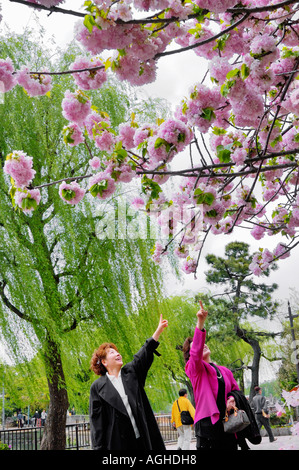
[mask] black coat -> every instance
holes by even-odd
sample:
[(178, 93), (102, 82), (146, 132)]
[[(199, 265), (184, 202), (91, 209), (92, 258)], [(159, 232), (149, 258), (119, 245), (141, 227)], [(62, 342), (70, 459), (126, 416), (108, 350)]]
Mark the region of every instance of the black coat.
[(235, 399), (236, 407), (245, 411), (250, 421), (250, 425), (241, 431), (236, 434), (239, 441), (245, 438), (249, 440), (254, 445), (260, 444), (262, 439), (256, 422), (255, 416), (248, 401), (242, 392), (238, 390), (228, 392), (228, 396), (233, 396)]
[[(127, 412), (122, 400), (119, 394), (108, 377), (105, 375), (98, 378), (92, 385), (90, 391), (90, 400), (89, 411), (91, 435), (91, 442), (93, 450), (127, 450), (136, 449), (136, 440), (134, 430)], [(154, 415), (146, 394), (144, 388), (147, 373), (153, 361), (153, 355), (159, 343), (150, 337), (145, 343), (130, 363), (123, 366), (121, 370), (121, 375), (125, 391), (127, 395), (140, 435), (138, 442), (138, 449), (147, 451), (156, 450), (165, 450), (165, 446)]]

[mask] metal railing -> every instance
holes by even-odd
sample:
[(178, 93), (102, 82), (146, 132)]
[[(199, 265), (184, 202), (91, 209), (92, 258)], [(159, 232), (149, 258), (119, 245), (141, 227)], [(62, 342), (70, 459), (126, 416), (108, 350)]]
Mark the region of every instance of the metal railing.
[[(5, 429), (0, 429), (0, 441), (10, 446), (11, 450), (39, 450), (44, 428), (43, 427), (39, 427), (27, 426), (29, 427)], [(66, 424), (66, 450), (71, 450), (90, 449), (90, 429), (89, 422), (82, 422), (84, 423)], [(162, 436), (165, 443), (172, 442), (177, 440), (177, 432), (171, 424), (171, 416), (166, 414), (164, 415), (156, 415), (156, 419)]]
[(10, 447), (11, 450), (39, 450), (43, 431), (43, 427), (30, 427), (5, 429), (0, 430), (0, 439), (1, 443), (6, 444)]
[[(42, 438), (44, 427), (24, 427), (22, 428), (15, 428), (0, 430), (0, 440), (3, 444), (7, 444), (11, 450), (39, 450)], [(71, 425), (66, 425), (66, 443), (65, 450), (79, 450), (85, 448), (90, 448), (90, 432), (89, 423), (78, 423)]]

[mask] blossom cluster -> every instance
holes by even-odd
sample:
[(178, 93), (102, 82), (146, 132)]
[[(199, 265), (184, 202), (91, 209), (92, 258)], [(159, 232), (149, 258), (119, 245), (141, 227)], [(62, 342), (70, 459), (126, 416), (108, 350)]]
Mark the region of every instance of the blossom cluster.
[[(147, 170), (158, 168), (166, 169), (168, 164), (177, 153), (181, 152), (190, 144), (193, 134), (190, 127), (181, 121), (172, 119), (159, 124), (138, 126), (137, 122), (133, 124), (125, 123), (120, 124), (117, 134), (112, 127), (109, 116), (104, 112), (98, 112), (94, 110), (88, 97), (85, 93), (78, 89), (75, 93), (66, 91), (62, 104), (63, 116), (70, 121), (63, 129), (64, 140), (67, 145), (74, 146), (84, 142), (84, 135), (94, 142), (95, 147), (101, 152), (101, 157), (95, 156), (90, 159), (90, 168), (96, 172), (88, 181), (88, 192), (99, 199), (105, 199), (111, 196), (116, 190), (118, 183), (129, 183), (136, 175), (134, 170), (137, 164)], [(76, 204), (82, 200), (79, 186), (65, 187), (65, 181), (60, 188), (60, 195), (67, 203)], [(156, 178), (160, 184), (166, 181), (167, 177), (163, 175)], [(62, 194), (61, 189), (74, 191), (67, 194), (67, 198)], [(128, 151), (134, 151), (135, 160), (130, 158)], [(141, 153), (140, 158), (136, 157), (139, 150)], [(146, 150), (146, 158), (141, 156)]]
[(33, 3), (39, 5), (41, 5), (46, 7), (50, 7), (57, 6), (60, 4), (64, 3), (64, 0), (27, 0), (28, 3)]
[[(283, 390), (281, 396), (282, 394), (282, 397), (285, 401), (286, 406), (290, 407), (294, 407), (294, 408), (299, 406), (299, 385), (297, 385), (290, 391)], [(299, 421), (292, 426), (291, 431), (293, 435), (299, 436)]]
[(93, 58), (89, 59), (85, 57), (77, 57), (76, 61), (71, 65), (71, 70), (84, 70), (76, 73), (73, 76), (76, 83), (79, 89), (86, 90), (96, 89), (100, 88), (107, 79), (105, 67), (101, 59), (97, 58)]
[[(204, 233), (224, 234), (245, 223), (256, 240), (277, 234), (284, 237), (272, 251), (262, 248), (253, 257), (251, 271), (260, 276), (276, 259), (288, 257), (299, 228), (298, 166), (296, 156), (299, 145), (299, 132), (298, 27), (295, 2), (274, 8), (278, 0), (243, 0), (242, 4), (247, 10), (254, 9), (254, 15), (244, 14), (239, 2), (232, 0), (193, 1), (167, 0), (95, 0), (85, 4), (87, 15), (76, 25), (75, 36), (86, 51), (86, 55), (77, 57), (72, 66), (75, 89), (67, 91), (62, 102), (62, 114), (68, 122), (62, 131), (65, 144), (72, 146), (83, 144), (87, 138), (92, 140), (97, 151), (90, 159), (91, 176), (83, 190), (76, 181), (62, 183), (59, 192), (66, 203), (78, 204), (86, 193), (103, 200), (109, 197), (116, 191), (118, 183), (127, 183), (136, 177), (140, 179), (141, 195), (133, 203), (155, 217), (162, 230), (177, 241), (175, 253), (182, 261), (182, 269), (188, 273), (196, 271)], [(108, 70), (114, 72), (119, 80), (125, 80), (134, 85), (141, 85), (155, 81), (158, 59), (162, 60), (169, 45), (179, 50), (190, 49), (207, 61), (210, 84), (196, 83), (177, 107), (172, 118), (159, 123), (123, 123), (116, 132), (105, 113), (93, 110), (88, 91), (102, 87)], [(45, 94), (51, 89), (51, 77), (45, 70), (34, 74), (27, 66), (15, 72), (11, 59), (0, 60), (0, 78), (6, 93), (17, 85), (22, 85), (30, 96)], [(177, 185), (172, 195), (163, 190), (163, 185), (168, 181), (174, 158), (179, 162), (187, 146), (198, 145), (197, 133), (207, 136), (209, 162), (203, 162), (199, 172), (191, 170)], [(13, 178), (15, 187), (27, 192), (33, 177), (32, 166), (26, 157), (14, 152), (16, 157), (8, 157), (4, 170)], [(158, 263), (167, 248), (157, 242), (153, 256)], [(33, 0), (39, 5), (52, 6), (63, 2), (52, 0)], [(145, 21), (133, 21), (136, 10), (149, 15)], [(106, 50), (112, 51), (112, 56), (104, 61), (99, 56)]]
[(282, 397), (285, 401), (287, 406), (295, 407), (299, 406), (299, 387), (298, 385), (295, 387), (290, 391), (283, 390), (282, 393)]

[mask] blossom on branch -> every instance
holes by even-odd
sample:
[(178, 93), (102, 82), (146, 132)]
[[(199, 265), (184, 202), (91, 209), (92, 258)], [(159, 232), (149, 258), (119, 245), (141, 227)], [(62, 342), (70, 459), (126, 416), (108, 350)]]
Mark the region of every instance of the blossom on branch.
[(15, 151), (7, 155), (3, 170), (6, 173), (12, 177), (14, 181), (14, 185), (18, 188), (23, 188), (29, 185), (32, 181), (34, 177), (36, 172), (33, 168), (33, 158), (29, 156), (25, 153), (21, 151)]
[(29, 95), (32, 97), (40, 95), (44, 95), (50, 91), (52, 87), (52, 81), (51, 76), (46, 74), (40, 73), (30, 73), (29, 67), (23, 65), (20, 70), (16, 74), (16, 79), (19, 85), (21, 85)]
[(65, 181), (60, 184), (59, 189), (59, 194), (62, 199), (67, 203), (72, 205), (76, 205), (77, 204), (81, 201), (85, 194), (85, 189), (81, 188), (78, 183), (74, 181), (68, 184)]
[(32, 212), (36, 209), (39, 204), (41, 199), (41, 195), (39, 190), (37, 189), (27, 190), (28, 189), (20, 190), (22, 189), (17, 189), (14, 194), (14, 199), (16, 206), (17, 206), (26, 214), (32, 214)]
[(76, 123), (82, 125), (85, 119), (90, 111), (90, 101), (87, 95), (80, 90), (76, 90), (74, 94), (68, 90), (67, 90), (62, 101), (63, 116), (68, 120)]
[(89, 59), (82, 57), (77, 57), (76, 61), (71, 65), (71, 69), (74, 70), (90, 69), (80, 72), (74, 73), (73, 76), (75, 82), (79, 89), (88, 90), (95, 89), (99, 89), (104, 83), (107, 79), (105, 68), (103, 62), (97, 57)]
[(14, 70), (14, 68), (11, 58), (6, 58), (8, 59), (0, 59), (0, 83), (2, 84), (1, 88), (1, 92), (6, 92), (13, 88), (16, 84), (16, 80), (13, 74)]
[[(175, 245), (173, 252), (183, 260), (182, 269), (188, 273), (196, 273), (202, 245), (208, 234), (216, 235), (230, 233), (237, 227), (249, 229), (254, 240), (264, 240), (266, 236), (281, 236), (275, 249), (261, 248), (253, 257), (251, 268), (255, 275), (266, 274), (276, 260), (286, 258), (299, 242), (299, 160), (299, 63), (297, 3), (289, 0), (245, 0), (241, 3), (234, 0), (189, 1), (173, 0), (95, 0), (85, 2), (86, 15), (75, 26), (75, 36), (87, 53), (76, 58), (67, 73), (72, 73), (76, 92), (67, 91), (62, 102), (63, 116), (69, 121), (63, 130), (64, 142), (72, 147), (84, 143), (90, 155), (89, 164), (94, 173), (77, 176), (87, 179), (88, 193), (99, 199), (111, 198), (119, 184), (139, 180), (141, 198), (136, 198), (131, 203), (156, 219), (162, 234), (170, 237), (164, 248), (158, 241), (152, 254), (159, 263), (171, 243)], [(159, 61), (171, 54), (179, 54), (191, 50), (207, 63), (208, 72), (202, 81), (194, 84), (178, 106), (171, 118), (150, 123), (138, 122), (134, 118), (114, 128), (108, 115), (101, 110), (95, 111), (85, 91), (101, 89), (109, 72), (137, 87), (155, 81)], [(50, 75), (42, 72), (32, 73), (27, 66), (15, 72), (12, 60), (0, 60), (0, 79), (3, 91), (8, 92), (19, 82), (31, 96), (47, 93), (51, 86)], [(34, 173), (31, 161), (14, 151), (5, 164), (5, 170), (13, 179), (12, 198), (18, 188), (22, 189), (18, 197), (30, 190)], [(66, 203), (75, 200), (79, 192), (75, 182), (63, 187)], [(34, 0), (46, 8), (63, 2), (53, 0)], [(175, 183), (170, 195), (163, 185), (173, 176)], [(103, 51), (112, 51), (106, 60), (98, 58)], [(176, 164), (180, 165), (181, 170), (173, 170)], [(175, 75), (180, 79), (179, 66)]]

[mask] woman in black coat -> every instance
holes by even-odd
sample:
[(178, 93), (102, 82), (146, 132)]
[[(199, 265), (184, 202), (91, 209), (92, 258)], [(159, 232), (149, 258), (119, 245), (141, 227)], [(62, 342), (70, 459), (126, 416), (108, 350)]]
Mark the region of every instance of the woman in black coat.
[(158, 327), (152, 337), (148, 339), (130, 363), (123, 366), (122, 357), (113, 343), (103, 343), (94, 353), (91, 360), (91, 368), (96, 374), (101, 376), (91, 385), (89, 411), (91, 435), (91, 442), (93, 450), (128, 450), (161, 451), (166, 449), (154, 415), (144, 389), (147, 373), (153, 361), (154, 354), (159, 344), (158, 339), (163, 330), (168, 326), (167, 320), (163, 320), (161, 315)]

